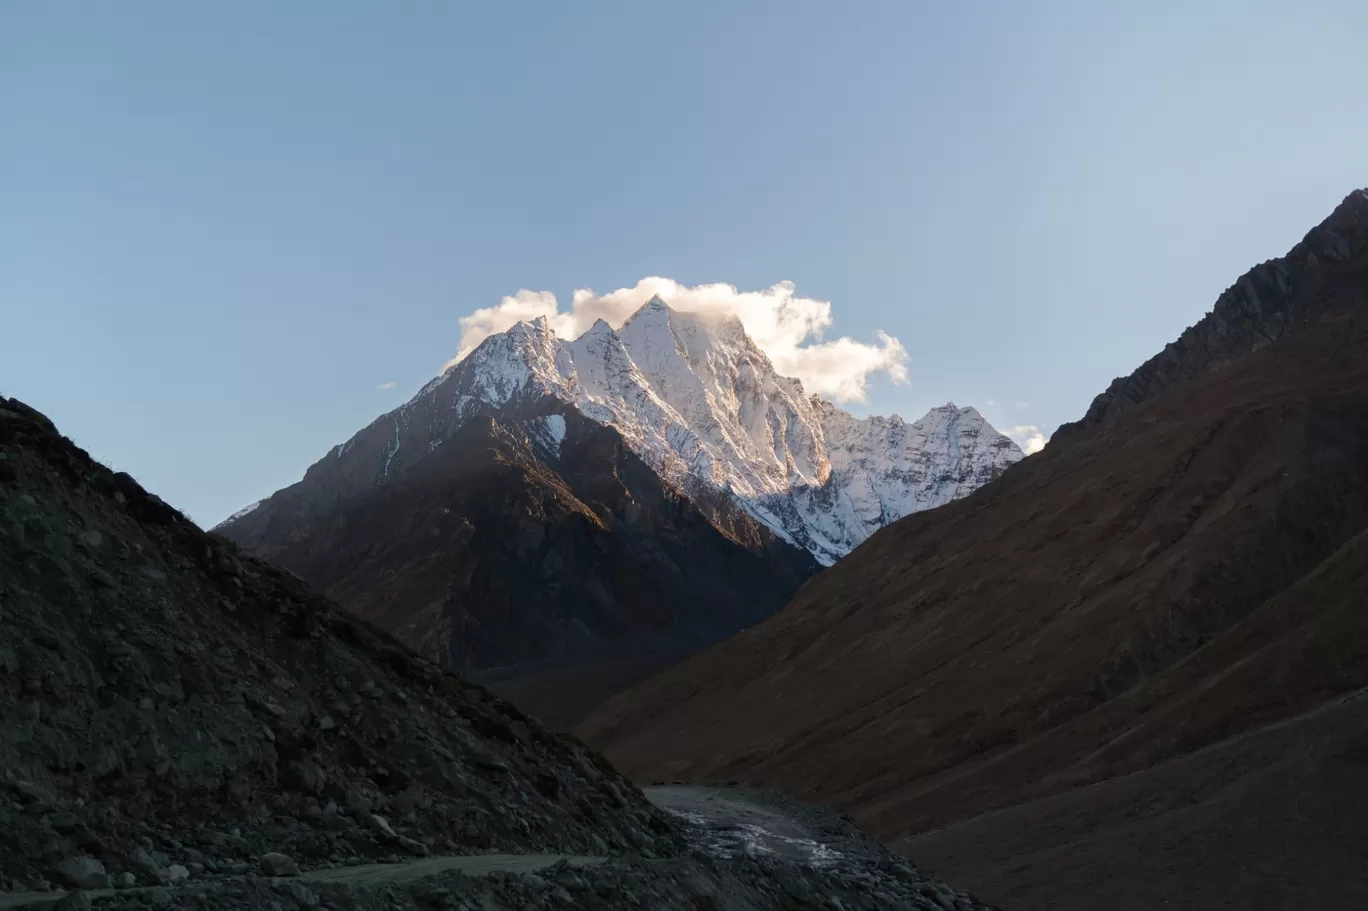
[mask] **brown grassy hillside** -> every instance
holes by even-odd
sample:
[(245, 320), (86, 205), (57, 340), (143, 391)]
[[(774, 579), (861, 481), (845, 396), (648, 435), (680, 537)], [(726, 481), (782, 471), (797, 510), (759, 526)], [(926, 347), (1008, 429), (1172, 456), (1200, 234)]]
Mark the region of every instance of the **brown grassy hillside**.
[[(886, 837), (904, 836), (1153, 766), (1368, 683), (1361, 588), (1327, 562), (1368, 525), (1368, 197), (1356, 193), (1287, 257), (1258, 267), (1223, 297), (1215, 312), (1127, 380), (1117, 382), (1067, 435), (964, 501), (901, 520), (811, 582), (775, 618), (612, 699), (579, 728), (582, 735), (637, 777), (735, 777), (839, 804)], [(1314, 597), (1296, 596), (1317, 578), (1333, 580)]]

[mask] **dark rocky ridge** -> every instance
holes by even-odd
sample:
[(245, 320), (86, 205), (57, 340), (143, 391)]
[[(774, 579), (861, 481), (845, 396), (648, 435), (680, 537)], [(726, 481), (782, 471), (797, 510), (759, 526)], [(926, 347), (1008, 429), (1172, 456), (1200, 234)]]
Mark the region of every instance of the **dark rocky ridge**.
[(64, 859), (84, 855), (143, 880), (171, 862), (190, 863), (195, 854), (246, 861), (274, 849), (308, 866), (343, 857), (493, 849), (610, 855), (649, 843), (662, 854), (680, 849), (674, 831), (633, 785), (576, 741), (548, 731), (507, 703), (441, 670), (304, 587), (299, 581), (195, 526), (124, 474), (114, 474), (59, 435), (47, 419), (13, 399), (0, 401), (0, 889), (54, 879)]
[(1368, 242), (1368, 190), (1356, 190), (1323, 222), (1311, 230), (1286, 256), (1260, 263), (1242, 276), (1218, 298), (1210, 313), (1128, 376), (1117, 378), (1093, 402), (1081, 420), (1061, 425), (1055, 435), (1059, 440), (1083, 428), (1112, 422), (1123, 412), (1182, 383), (1232, 362), (1283, 336), (1294, 327), (1313, 321), (1335, 298), (1326, 294), (1322, 279), (1346, 262), (1362, 257)]

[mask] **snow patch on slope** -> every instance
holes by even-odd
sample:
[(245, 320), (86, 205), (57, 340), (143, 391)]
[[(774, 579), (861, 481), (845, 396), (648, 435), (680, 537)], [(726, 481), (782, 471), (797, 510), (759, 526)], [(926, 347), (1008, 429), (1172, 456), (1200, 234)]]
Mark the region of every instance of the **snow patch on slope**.
[(215, 528), (221, 527), (227, 524), (245, 517), (249, 515), (259, 508), (266, 500), (262, 499), (248, 505), (237, 511), (221, 522), (216, 525)]
[(397, 455), (401, 447), (402, 437), (400, 423), (397, 415), (394, 420), (395, 435), (392, 447), (387, 447), (385, 455), (385, 459), (381, 473), (382, 478), (389, 476), (390, 470), (394, 459)]
[(566, 424), (564, 416), (559, 414), (552, 414), (539, 419), (536, 430), (538, 436), (545, 445), (558, 456), (566, 434)]

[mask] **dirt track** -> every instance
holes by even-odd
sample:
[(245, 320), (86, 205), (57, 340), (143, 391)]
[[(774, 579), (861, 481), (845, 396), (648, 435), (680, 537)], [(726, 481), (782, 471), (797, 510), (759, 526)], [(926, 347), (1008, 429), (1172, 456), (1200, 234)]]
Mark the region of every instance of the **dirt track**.
[[(868, 854), (873, 844), (863, 834), (828, 811), (794, 804), (779, 797), (745, 789), (701, 786), (666, 786), (645, 789), (652, 802), (692, 824), (703, 850), (720, 858), (763, 855), (795, 863), (829, 867), (853, 856)], [(315, 886), (352, 886), (365, 890), (407, 883), (453, 871), (476, 877), (499, 873), (538, 873), (564, 861), (577, 868), (604, 863), (607, 858), (542, 854), (493, 854), (487, 855), (432, 857), (401, 864), (379, 864), (306, 870), (293, 880)], [(0, 893), (0, 909), (47, 906), (61, 899), (66, 892)], [(93, 890), (85, 893), (92, 898), (152, 892), (155, 886), (126, 890)], [(209, 883), (242, 880), (242, 876), (225, 876), (185, 883), (184, 889), (202, 889)]]
[[(498, 854), (491, 855), (433, 857), (402, 864), (376, 864), (304, 871), (296, 879), (301, 882), (315, 884), (349, 885), (364, 888), (411, 882), (430, 876), (457, 871), (473, 877), (499, 872), (510, 873), (533, 873), (550, 867), (564, 859), (574, 866), (582, 866), (604, 862), (603, 858), (544, 855), (524, 855)], [(56, 891), (43, 893), (22, 893), (0, 894), (0, 909), (42, 906), (59, 900), (66, 892)], [(93, 899), (116, 894), (151, 892), (151, 888), (128, 890), (93, 890), (86, 893)], [(243, 877), (220, 877), (225, 880)]]

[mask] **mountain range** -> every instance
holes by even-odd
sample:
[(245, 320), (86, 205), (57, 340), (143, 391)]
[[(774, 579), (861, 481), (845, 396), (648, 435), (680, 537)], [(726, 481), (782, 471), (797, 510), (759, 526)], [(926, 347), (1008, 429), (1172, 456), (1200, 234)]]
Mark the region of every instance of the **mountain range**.
[(1003, 906), (1063, 909), (1181, 907), (1357, 907), (1368, 888), (1360, 858), (1368, 846), (1368, 807), (1361, 781), (1368, 734), (1368, 513), (1368, 191), (1355, 191), (1285, 256), (1255, 266), (1222, 294), (1210, 312), (1160, 353), (1098, 395), (1082, 420), (1060, 429), (1048, 447), (966, 498), (892, 522), (809, 583), (774, 617), (606, 701), (576, 731), (638, 778), (734, 778), (836, 805), (941, 874), (952, 874)]
[[(828, 566), (875, 530), (903, 516), (965, 496), (1023, 456), (1016, 444), (992, 428), (978, 411), (948, 403), (910, 424), (896, 416), (859, 419), (817, 396), (807, 396), (798, 380), (780, 376), (736, 318), (675, 311), (657, 296), (615, 330), (602, 320), (572, 342), (556, 337), (545, 318), (520, 323), (488, 339), (422, 389), (411, 401), (372, 423), (311, 468), (303, 480), (343, 496), (377, 486), (431, 454), (476, 414), (518, 419), (551, 399), (575, 407), (584, 417), (611, 428), (666, 482), (686, 495), (706, 502), (729, 498), (782, 539), (809, 551), (818, 562)], [(552, 459), (563, 428), (557, 421), (524, 429)], [(229, 517), (219, 528), (230, 529), (270, 498)]]
[[(575, 340), (558, 339), (545, 319), (520, 323), (485, 340), (401, 407), (379, 418), (310, 467), (301, 481), (241, 511), (214, 530), (266, 557), (279, 561), (354, 610), (386, 627), (434, 660), (493, 680), (535, 674), (546, 697), (519, 689), (521, 702), (553, 723), (571, 723), (602, 695), (763, 619), (782, 606), (805, 580), (892, 520), (963, 497), (1022, 458), (1021, 450), (973, 409), (946, 404), (912, 424), (895, 417), (857, 418), (779, 375), (736, 318), (679, 312), (656, 297), (615, 329), (601, 320)], [(566, 669), (588, 674), (567, 682)]]

